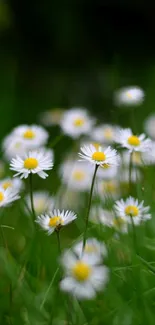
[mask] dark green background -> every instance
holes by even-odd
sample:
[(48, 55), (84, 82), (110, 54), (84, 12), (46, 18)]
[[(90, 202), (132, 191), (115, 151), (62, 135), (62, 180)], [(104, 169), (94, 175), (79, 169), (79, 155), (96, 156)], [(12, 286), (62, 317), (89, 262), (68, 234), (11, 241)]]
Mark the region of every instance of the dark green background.
[(13, 126), (22, 123), (30, 123), (37, 122), (38, 112), (54, 107), (86, 106), (94, 115), (98, 115), (103, 121), (111, 121), (128, 125), (128, 112), (115, 108), (112, 101), (113, 91), (120, 86), (136, 84), (144, 88), (146, 95), (145, 104), (135, 112), (135, 120), (140, 130), (144, 118), (149, 112), (154, 110), (155, 64), (155, 52), (154, 11), (149, 2), (136, 4), (132, 1), (89, 1), (85, 0), (67, 1), (52, 1), (46, 0), (42, 2), (32, 1), (3, 0), (0, 4), (0, 42), (1, 46), (0, 57), (0, 99), (1, 121), (0, 135), (1, 139)]

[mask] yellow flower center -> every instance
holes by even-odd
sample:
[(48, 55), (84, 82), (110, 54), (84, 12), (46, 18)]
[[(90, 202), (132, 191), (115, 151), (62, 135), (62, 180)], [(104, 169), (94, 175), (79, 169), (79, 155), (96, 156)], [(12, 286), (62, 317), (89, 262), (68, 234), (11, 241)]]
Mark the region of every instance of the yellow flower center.
[(4, 199), (4, 195), (3, 192), (0, 192), (0, 201), (1, 203)]
[(7, 181), (3, 183), (2, 186), (4, 190), (5, 190), (10, 187), (12, 187), (12, 183), (9, 181)]
[(78, 181), (82, 181), (85, 177), (85, 173), (84, 172), (79, 170), (80, 171), (76, 170), (78, 171), (73, 172), (73, 178)]
[(89, 254), (96, 252), (96, 247), (94, 245), (86, 244), (84, 251), (86, 253), (91, 253)]
[(73, 126), (79, 127), (83, 126), (85, 121), (83, 118), (78, 118), (76, 119), (75, 119), (73, 123), (75, 125)]
[(114, 218), (113, 222), (114, 226), (121, 228), (119, 227), (123, 226), (124, 223), (125, 225), (125, 221), (120, 217), (116, 217), (118, 218)]
[(115, 183), (111, 181), (103, 183), (103, 190), (104, 190), (110, 193), (115, 193), (117, 191), (117, 187)]
[(97, 151), (93, 153), (92, 158), (94, 160), (100, 162), (100, 161), (104, 161), (106, 159), (106, 155), (102, 152)]
[(139, 146), (140, 145), (140, 141), (138, 137), (134, 135), (133, 135), (129, 137), (128, 140), (128, 144), (132, 145), (133, 146)]
[(96, 148), (94, 149), (99, 150), (100, 144), (98, 143), (93, 142), (92, 145)]
[(30, 130), (32, 129), (28, 129), (23, 133), (23, 137), (26, 139), (34, 139), (35, 138), (35, 134), (34, 131)]
[(139, 211), (139, 210), (136, 206), (130, 205), (126, 207), (125, 210), (125, 214), (129, 216), (136, 217), (138, 215)]
[(111, 129), (110, 128), (106, 128), (108, 129), (105, 129), (104, 134), (105, 138), (108, 138), (106, 139), (111, 140), (113, 136), (113, 133)]
[(36, 158), (34, 158), (30, 157), (30, 158), (25, 159), (24, 164), (24, 168), (29, 169), (34, 169), (38, 166), (38, 162)]
[(126, 96), (130, 99), (132, 99), (133, 98), (132, 93), (128, 91), (126, 94)]
[(52, 227), (56, 227), (57, 225), (62, 223), (61, 217), (59, 216), (55, 216), (51, 218), (50, 217), (49, 226)]
[(76, 280), (83, 282), (81, 281), (86, 281), (89, 277), (91, 273), (91, 269), (90, 266), (85, 263), (81, 261), (78, 261), (75, 265), (72, 270), (72, 272), (73, 276), (77, 279)]

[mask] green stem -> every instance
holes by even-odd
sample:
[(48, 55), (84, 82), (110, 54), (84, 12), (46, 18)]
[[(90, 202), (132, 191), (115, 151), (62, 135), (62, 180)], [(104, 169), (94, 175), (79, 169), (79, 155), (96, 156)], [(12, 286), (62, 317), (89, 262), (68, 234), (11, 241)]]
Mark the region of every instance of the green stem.
[(130, 155), (129, 168), (129, 193), (131, 196), (132, 188), (132, 163), (133, 153), (132, 151)]
[(57, 237), (58, 249), (58, 250), (61, 255), (61, 249), (60, 236), (60, 232), (58, 229), (56, 232)]
[(33, 194), (33, 185), (32, 178), (32, 174), (31, 172), (29, 177), (30, 183), (30, 196), (31, 210), (33, 215), (34, 221), (36, 218), (35, 209), (34, 209)]
[(54, 148), (61, 140), (64, 136), (64, 134), (61, 134), (55, 137), (55, 138), (49, 145), (50, 148)]
[[(131, 195), (132, 191), (132, 161), (133, 153), (132, 151), (130, 155), (129, 170), (129, 195)], [(133, 239), (135, 250), (138, 255), (137, 243), (136, 232), (136, 231), (133, 218), (131, 214), (130, 216), (131, 224), (132, 225)]]
[(92, 198), (94, 185), (95, 181), (96, 173), (97, 173), (98, 165), (96, 165), (95, 168), (92, 180), (92, 182), (89, 196), (88, 205), (87, 209), (86, 216), (85, 228), (83, 238), (83, 243), (82, 252), (83, 252), (85, 247), (86, 241), (87, 228), (88, 228), (89, 217), (91, 205)]

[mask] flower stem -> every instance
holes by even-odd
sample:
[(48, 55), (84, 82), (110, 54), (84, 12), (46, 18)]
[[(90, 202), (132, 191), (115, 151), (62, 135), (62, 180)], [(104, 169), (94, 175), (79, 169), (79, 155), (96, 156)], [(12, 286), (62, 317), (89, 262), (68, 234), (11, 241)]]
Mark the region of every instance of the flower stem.
[[(138, 254), (137, 241), (136, 235), (136, 231), (134, 221), (132, 215), (130, 215), (131, 225), (132, 225), (133, 239), (135, 249), (136, 253), (137, 254)], [(130, 155), (129, 170), (129, 195), (131, 195), (132, 191), (132, 161), (133, 153), (132, 151)]]
[(34, 209), (33, 194), (33, 186), (32, 177), (32, 173), (30, 173), (30, 178), (29, 176), (30, 184), (30, 197), (31, 209), (34, 220), (36, 219), (35, 209)]
[(132, 151), (130, 155), (129, 168), (129, 193), (131, 196), (132, 188), (132, 163), (133, 153)]
[(64, 136), (63, 132), (62, 134), (59, 135), (55, 137), (55, 138), (49, 145), (50, 148), (54, 148), (62, 139)]
[(60, 232), (58, 229), (56, 232), (58, 246), (58, 250), (61, 255), (61, 249), (60, 236)]
[(86, 215), (85, 230), (84, 229), (83, 241), (82, 252), (83, 252), (85, 247), (86, 241), (86, 237), (88, 225), (90, 211), (92, 198), (94, 185), (95, 181), (96, 173), (97, 173), (98, 165), (96, 165), (95, 168), (92, 180), (90, 192), (89, 197), (87, 210)]

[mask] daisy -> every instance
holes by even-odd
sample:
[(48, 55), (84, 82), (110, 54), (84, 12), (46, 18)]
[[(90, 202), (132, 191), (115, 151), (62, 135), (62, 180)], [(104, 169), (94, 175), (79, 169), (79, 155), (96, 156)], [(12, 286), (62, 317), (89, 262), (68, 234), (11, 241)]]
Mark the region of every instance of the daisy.
[(18, 191), (16, 189), (10, 188), (5, 189), (2, 187), (0, 187), (0, 207), (4, 207), (8, 205), (14, 201), (19, 199), (21, 197), (18, 195)]
[(104, 165), (104, 168), (99, 168), (97, 174), (97, 178), (99, 179), (106, 180), (110, 180), (116, 178), (116, 177), (118, 173), (118, 167), (120, 166), (113, 165), (115, 166), (111, 165)]
[(102, 147), (99, 147), (98, 150), (92, 145), (87, 146), (81, 147), (81, 149), (82, 153), (79, 153), (81, 160), (86, 160), (93, 164), (100, 166), (103, 168), (106, 168), (110, 166), (118, 165), (119, 161), (118, 155), (116, 150), (111, 148), (110, 146), (104, 150), (103, 151)]
[(92, 133), (92, 138), (96, 141), (100, 143), (111, 144), (114, 142), (115, 138), (115, 136), (117, 128), (112, 125), (107, 124), (103, 124), (103, 125), (98, 126), (95, 128), (94, 129)]
[(4, 156), (6, 159), (6, 160), (10, 161), (11, 159), (17, 155), (23, 156), (26, 151), (27, 153), (27, 149), (28, 151), (26, 144), (17, 136), (13, 134), (10, 134), (4, 138), (2, 145)]
[(97, 183), (97, 193), (102, 200), (113, 199), (118, 199), (120, 196), (120, 189), (118, 180), (114, 179), (110, 179), (112, 180), (99, 180)]
[(48, 139), (48, 134), (46, 130), (42, 127), (37, 125), (22, 125), (17, 127), (12, 131), (13, 135), (17, 136), (26, 146), (29, 150), (32, 149), (34, 149), (42, 146), (45, 145)]
[(61, 290), (68, 292), (79, 299), (90, 299), (95, 298), (97, 291), (101, 291), (105, 286), (108, 280), (109, 275), (108, 268), (100, 265), (96, 265), (96, 259), (93, 258), (93, 256), (89, 256), (84, 254), (82, 258), (79, 259), (73, 252), (66, 251), (62, 258), (62, 264), (65, 270), (65, 276), (62, 280), (60, 284)]
[(114, 217), (112, 221), (111, 225), (117, 232), (126, 233), (128, 232), (128, 223), (124, 218), (117, 216), (118, 217)]
[(94, 119), (93, 121), (92, 118), (90, 118), (86, 110), (81, 108), (74, 108), (65, 112), (61, 121), (60, 125), (64, 133), (74, 138), (78, 138), (80, 135), (84, 134), (88, 134), (91, 130), (94, 123)]
[(118, 105), (133, 106), (142, 104), (142, 103), (144, 100), (144, 91), (140, 88), (136, 86), (133, 86), (129, 87), (125, 87), (120, 89), (115, 92), (114, 97), (115, 104)]
[(144, 201), (143, 201), (139, 203), (137, 199), (132, 198), (134, 197), (130, 197), (125, 200), (125, 201), (122, 199), (118, 201), (116, 201), (114, 208), (116, 212), (116, 216), (117, 215), (125, 220), (130, 223), (131, 223), (131, 217), (135, 225), (137, 225), (141, 223), (141, 221), (143, 221), (151, 219), (151, 215), (148, 213), (150, 208), (151, 207), (144, 207)]
[[(129, 185), (129, 169), (127, 168), (123, 169), (118, 170), (118, 174), (117, 177), (118, 181), (122, 184), (126, 184)], [(137, 168), (133, 167), (131, 171), (131, 181), (132, 183), (136, 183), (136, 182), (141, 180), (142, 178), (142, 173)]]
[(69, 189), (72, 189), (78, 191), (87, 191), (90, 187), (92, 179), (92, 175), (93, 171), (92, 169), (85, 165), (85, 163), (76, 162), (73, 160), (68, 160), (62, 164), (60, 170), (60, 174), (62, 177), (62, 179), (63, 183), (67, 185)]
[(41, 112), (40, 119), (41, 123), (45, 125), (45, 126), (60, 125), (61, 120), (63, 116), (64, 110), (60, 108), (55, 108), (57, 109), (53, 109), (43, 112), (42, 114)]
[(104, 209), (100, 206), (95, 206), (91, 209), (90, 213), (90, 217), (89, 219), (92, 223), (105, 225), (106, 226), (111, 227), (114, 216), (113, 211), (108, 210)]
[(61, 227), (66, 225), (70, 223), (77, 218), (76, 214), (74, 212), (70, 211), (67, 210), (66, 213), (63, 209), (63, 211), (57, 210), (55, 210), (49, 214), (42, 215), (37, 217), (36, 221), (41, 227), (42, 228), (47, 231), (47, 234), (50, 235), (55, 231), (61, 230), (60, 229)]
[(149, 150), (151, 146), (151, 140), (145, 138), (145, 134), (142, 134), (138, 136), (133, 134), (131, 130), (131, 129), (127, 128), (129, 129), (120, 129), (117, 136), (116, 141), (118, 143), (123, 147), (128, 149), (131, 152), (135, 151), (142, 152), (149, 151)]
[(53, 165), (53, 163), (51, 159), (50, 160), (49, 155), (47, 152), (47, 156), (45, 151), (39, 150), (38, 151), (34, 150), (35, 151), (29, 151), (26, 155), (25, 153), (24, 157), (17, 156), (11, 160), (10, 169), (17, 172), (14, 176), (17, 176), (21, 174), (21, 178), (27, 178), (31, 172), (33, 174), (37, 173), (40, 177), (44, 179), (49, 176), (43, 171), (52, 169)]
[(90, 238), (86, 240), (86, 244), (83, 252), (83, 242), (81, 241), (73, 246), (73, 250), (78, 257), (81, 258), (81, 257), (84, 253), (86, 259), (88, 255), (88, 260), (91, 256), (93, 258), (96, 263), (97, 263), (101, 262), (104, 256), (107, 256), (107, 249), (104, 243), (103, 242), (99, 242), (96, 238)]
[(150, 137), (154, 140), (155, 140), (155, 113), (154, 113), (150, 115), (149, 115), (145, 121), (144, 123), (144, 127), (145, 131), (148, 135)]
[[(33, 201), (35, 213), (38, 215), (45, 213), (48, 213), (53, 209), (55, 201), (54, 199), (48, 192), (44, 191), (35, 191), (37, 192), (33, 192)], [(30, 197), (28, 194), (26, 197), (26, 202), (29, 209), (31, 212), (31, 202)]]
[(5, 191), (7, 188), (11, 188), (18, 191), (19, 192), (23, 187), (23, 183), (21, 179), (17, 177), (18, 178), (13, 179), (8, 177), (9, 178), (6, 178), (0, 181), (0, 187), (2, 187)]

